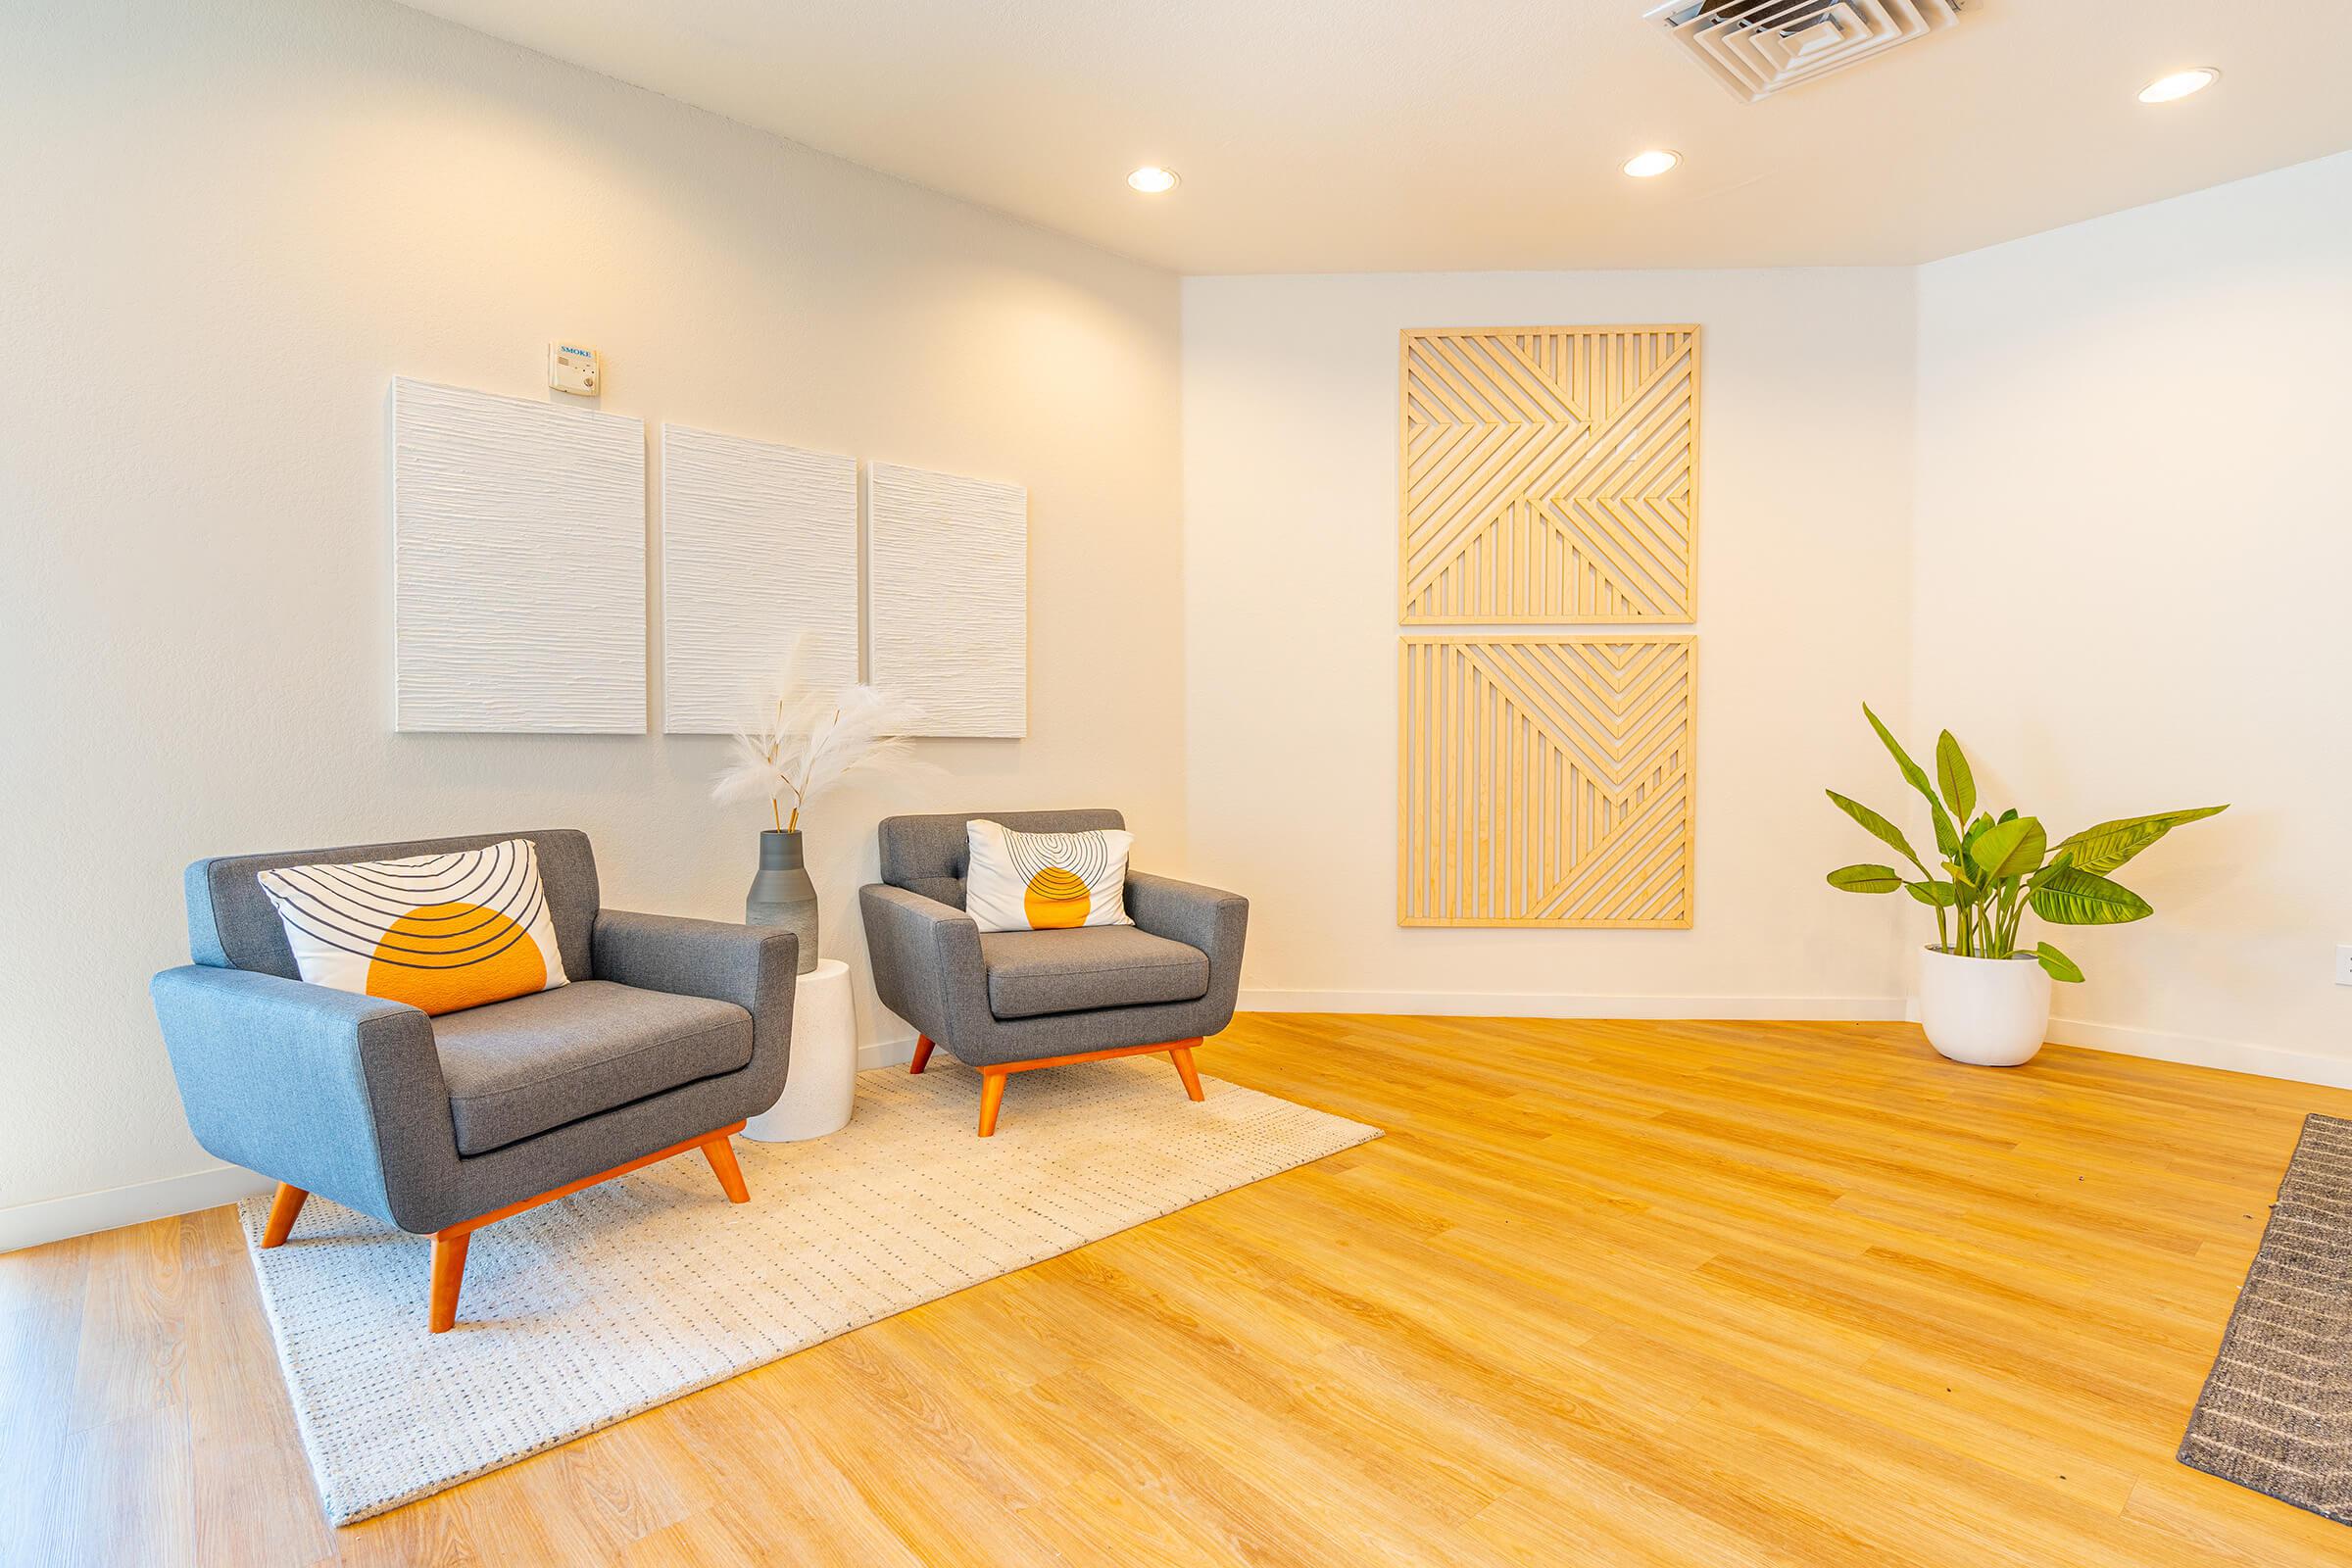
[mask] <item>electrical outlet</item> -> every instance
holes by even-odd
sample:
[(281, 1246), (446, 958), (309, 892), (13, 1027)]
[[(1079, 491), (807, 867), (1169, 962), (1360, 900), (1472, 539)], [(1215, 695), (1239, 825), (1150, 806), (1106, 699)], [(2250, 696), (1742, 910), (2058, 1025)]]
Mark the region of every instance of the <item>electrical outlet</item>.
[(2340, 986), (2352, 986), (2352, 945), (2340, 945), (2336, 950), (2335, 974), (2335, 983)]

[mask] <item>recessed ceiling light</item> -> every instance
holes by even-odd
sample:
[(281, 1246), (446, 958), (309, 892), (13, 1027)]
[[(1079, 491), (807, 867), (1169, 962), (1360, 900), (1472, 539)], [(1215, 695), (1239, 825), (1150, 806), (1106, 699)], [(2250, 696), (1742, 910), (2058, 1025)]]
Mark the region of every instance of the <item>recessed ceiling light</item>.
[(1677, 167), (1681, 161), (1679, 153), (1670, 150), (1652, 149), (1638, 154), (1625, 162), (1622, 172), (1631, 177), (1643, 178), (1654, 177), (1665, 173)]
[(1147, 166), (1134, 170), (1127, 177), (1127, 182), (1133, 189), (1146, 194), (1163, 193), (1178, 185), (1178, 176), (1175, 172), (1158, 166)]
[(2217, 69), (2200, 67), (2170, 74), (2155, 80), (2139, 91), (2137, 97), (2140, 102), (2151, 104), (2167, 103), (2186, 97), (2209, 86), (2219, 78), (2220, 73)]

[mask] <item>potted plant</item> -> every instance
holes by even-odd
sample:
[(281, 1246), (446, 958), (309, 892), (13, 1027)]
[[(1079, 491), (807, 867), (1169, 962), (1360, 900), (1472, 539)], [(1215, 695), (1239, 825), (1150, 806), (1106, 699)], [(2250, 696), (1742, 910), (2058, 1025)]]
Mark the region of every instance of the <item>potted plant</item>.
[(912, 766), (906, 736), (920, 714), (911, 704), (876, 687), (856, 684), (836, 689), (817, 688), (806, 676), (808, 638), (804, 633), (795, 640), (760, 729), (735, 735), (737, 760), (718, 774), (711, 793), (718, 802), (767, 800), (775, 827), (761, 831), (759, 865), (746, 902), (746, 924), (787, 926), (800, 937), (798, 972), (809, 973), (818, 962), (818, 897), (806, 868), (800, 818), (810, 803), (848, 773), (886, 765)]
[(2046, 1032), (2052, 981), (2081, 982), (2083, 972), (2047, 940), (2020, 950), (2021, 923), (2028, 910), (2050, 925), (2102, 925), (2137, 920), (2153, 912), (2150, 904), (2107, 875), (2180, 825), (2219, 813), (2224, 805), (2103, 821), (2051, 845), (2040, 821), (2010, 808), (1996, 816), (1981, 809), (1970, 764), (1948, 729), (1936, 740), (1935, 780), (1913, 760), (1866, 704), (1864, 713), (1904, 777), (1928, 803), (1941, 872), (1930, 871), (1897, 826), (1875, 810), (1833, 790), (1826, 793), (1838, 808), (1902, 857), (1919, 873), (1916, 880), (1886, 864), (1858, 863), (1828, 873), (1830, 886), (1853, 893), (1887, 894), (1899, 889), (1935, 911), (1938, 941), (1923, 953), (1919, 1001), (1923, 1027), (1935, 1049), (1950, 1059), (1982, 1065), (2022, 1065), (2038, 1052)]

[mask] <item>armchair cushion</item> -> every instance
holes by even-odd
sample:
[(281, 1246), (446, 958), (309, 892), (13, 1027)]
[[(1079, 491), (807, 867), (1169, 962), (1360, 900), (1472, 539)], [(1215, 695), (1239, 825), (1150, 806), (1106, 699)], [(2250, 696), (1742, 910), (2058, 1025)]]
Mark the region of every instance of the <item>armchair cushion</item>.
[(1022, 1018), (1112, 1007), (1191, 1001), (1206, 994), (1209, 982), (1209, 956), (1197, 948), (1123, 925), (1065, 930), (986, 932), (979, 936), (991, 1012), (999, 1019)]
[(1047, 930), (1132, 925), (1121, 897), (1135, 836), (1119, 829), (1041, 833), (1018, 832), (987, 818), (967, 823), (968, 844), (963, 907), (984, 932)]
[(432, 1021), (433, 1041), (447, 1086), (458, 1151), (475, 1156), (606, 1110), (708, 1077), (739, 1070), (753, 1059), (754, 1022), (746, 1008), (728, 1003), (589, 979), (557, 989), (438, 1016)]
[(260, 884), (259, 872), (285, 866), (382, 860), (476, 850), (517, 837), (531, 841), (564, 973), (573, 980), (591, 977), (590, 942), (601, 900), (596, 868), (588, 838), (578, 830), (557, 829), (487, 834), (211, 858), (193, 862), (185, 872), (185, 894), (192, 958), (198, 965), (231, 967), (297, 979), (301, 975), (277, 911)]
[(882, 883), (918, 894), (953, 910), (963, 910), (968, 863), (968, 822), (980, 816), (1014, 831), (1028, 833), (1075, 833), (1125, 828), (1122, 814), (1112, 809), (1089, 808), (1056, 810), (902, 815), (883, 818), (877, 829)]
[(440, 852), (374, 862), (332, 862), (263, 869), (257, 879), (279, 915), (301, 978), (308, 983), (408, 1003), (430, 1014), (441, 1014), (567, 984), (531, 841), (520, 837), (473, 850)]

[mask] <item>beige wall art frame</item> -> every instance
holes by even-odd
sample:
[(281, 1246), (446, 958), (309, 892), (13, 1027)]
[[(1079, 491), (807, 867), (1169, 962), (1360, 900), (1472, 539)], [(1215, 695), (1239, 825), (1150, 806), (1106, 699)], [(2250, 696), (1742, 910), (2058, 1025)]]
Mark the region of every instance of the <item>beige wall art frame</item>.
[(1515, 926), (1686, 928), (1692, 924), (1695, 635), (1410, 636), (1400, 639), (1399, 924), (1406, 926)]
[(1590, 624), (1689, 622), (1695, 618), (1700, 329), (1687, 325), (1407, 329), (1400, 335), (1400, 617), (1405, 624)]

